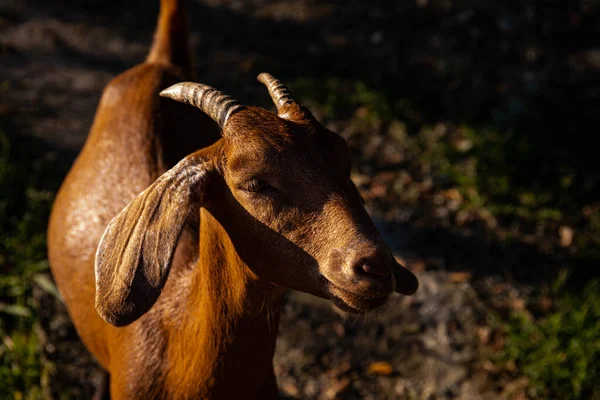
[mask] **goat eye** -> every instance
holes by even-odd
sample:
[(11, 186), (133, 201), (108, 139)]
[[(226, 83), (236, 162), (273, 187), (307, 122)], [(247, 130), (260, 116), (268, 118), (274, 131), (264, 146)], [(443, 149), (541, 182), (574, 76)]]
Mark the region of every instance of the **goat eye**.
[(260, 179), (253, 179), (242, 183), (239, 187), (240, 189), (249, 192), (255, 192), (253, 193), (261, 192), (271, 187), (269, 184), (264, 181)]

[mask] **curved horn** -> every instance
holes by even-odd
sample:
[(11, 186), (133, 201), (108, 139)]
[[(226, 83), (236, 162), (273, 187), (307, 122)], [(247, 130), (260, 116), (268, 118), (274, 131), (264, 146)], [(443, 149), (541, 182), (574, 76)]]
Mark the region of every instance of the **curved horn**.
[(278, 112), (279, 113), (282, 106), (286, 104), (297, 104), (290, 92), (288, 88), (282, 83), (271, 75), (267, 73), (262, 73), (258, 75), (257, 80), (267, 86), (267, 88), (272, 99), (277, 108)]
[(236, 100), (220, 91), (212, 87), (203, 84), (191, 82), (181, 82), (170, 87), (160, 92), (160, 96), (168, 98), (184, 103), (189, 104), (203, 111), (222, 127), (233, 114), (246, 108)]

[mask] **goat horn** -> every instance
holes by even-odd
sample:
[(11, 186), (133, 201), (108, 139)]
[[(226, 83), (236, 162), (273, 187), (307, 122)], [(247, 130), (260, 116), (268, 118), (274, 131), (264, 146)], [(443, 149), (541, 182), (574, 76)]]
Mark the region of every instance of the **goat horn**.
[(212, 87), (203, 84), (191, 82), (180, 82), (160, 92), (160, 96), (172, 99), (182, 103), (189, 104), (201, 110), (218, 123), (221, 129), (231, 116), (235, 113), (246, 108), (236, 100), (220, 91)]
[(258, 75), (257, 80), (262, 83), (266, 86), (273, 101), (277, 108), (278, 112), (280, 112), (281, 107), (287, 104), (296, 104), (296, 102), (292, 96), (288, 88), (282, 83), (278, 79), (274, 78), (271, 74), (266, 73), (262, 73)]

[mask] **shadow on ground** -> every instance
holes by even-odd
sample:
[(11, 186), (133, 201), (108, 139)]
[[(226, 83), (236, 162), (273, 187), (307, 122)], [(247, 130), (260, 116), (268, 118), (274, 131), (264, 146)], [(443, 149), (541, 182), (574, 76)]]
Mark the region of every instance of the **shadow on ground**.
[[(402, 121), (408, 138), (418, 137), (423, 128), (441, 124), (473, 129), (471, 140), (483, 144), (476, 149), (477, 166), (486, 176), (502, 178), (475, 183), (498, 208), (520, 201), (525, 195), (539, 199), (541, 209), (559, 210), (562, 216), (536, 235), (546, 237), (566, 223), (576, 228), (584, 223), (580, 210), (597, 202), (600, 172), (596, 166), (596, 147), (589, 145), (600, 124), (600, 116), (593, 107), (600, 96), (600, 53), (594, 40), (600, 33), (596, 1), (574, 1), (548, 7), (545, 2), (532, 0), (512, 5), (447, 0), (387, 1), (264, 1), (208, 0), (187, 2), (199, 80), (220, 88), (251, 104), (270, 105), (267, 93), (254, 79), (259, 72), (267, 71), (290, 83), (324, 123), (345, 132), (361, 108), (346, 98), (356, 97), (356, 86), (370, 95), (357, 102), (380, 104), (373, 136), (381, 136), (382, 145), (401, 153), (405, 150), (386, 140), (392, 124)], [(307, 346), (307, 361), (287, 360), (281, 350), (279, 368), (296, 362), (297, 368), (280, 372), (285, 394), (312, 398), (323, 392), (326, 382), (294, 380), (293, 376), (325, 376), (339, 380), (344, 393), (368, 398), (374, 389), (394, 395), (425, 394), (434, 381), (417, 387), (402, 379), (372, 378), (372, 385), (344, 387), (342, 375), (358, 377), (365, 359), (383, 357), (392, 349), (398, 353), (388, 361), (400, 365), (402, 357), (426, 357), (421, 353), (409, 355), (399, 349), (419, 343), (416, 349), (431, 349), (445, 340), (444, 352), (434, 357), (444, 359), (469, 349), (462, 360), (445, 363), (445, 371), (422, 372), (451, 378), (433, 391), (439, 398), (466, 396), (474, 388), (462, 388), (477, 371), (477, 346), (462, 339), (426, 335), (449, 325), (471, 338), (483, 313), (474, 305), (466, 322), (453, 315), (466, 300), (457, 299), (438, 317), (426, 310), (446, 304), (453, 291), (473, 297), (468, 287), (445, 286), (446, 272), (468, 271), (484, 298), (490, 285), (484, 279), (538, 286), (551, 282), (559, 269), (568, 269), (582, 281), (597, 274), (593, 266), (597, 259), (557, 245), (558, 238), (529, 240), (537, 227), (510, 214), (496, 219), (500, 226), (519, 224), (514, 241), (480, 221), (459, 227), (452, 218), (430, 218), (436, 213), (435, 196), (425, 197), (410, 216), (383, 220), (380, 226), (399, 252), (422, 267), (426, 296), (405, 305), (416, 312), (403, 317), (392, 311), (376, 322), (341, 329), (345, 347), (377, 337), (379, 350), (369, 354), (366, 344), (355, 352), (362, 358), (341, 355), (342, 349), (333, 342), (318, 350), (284, 326), (301, 320), (307, 335), (321, 327), (324, 344), (326, 333), (339, 336), (340, 327), (324, 324), (335, 315), (328, 309), (308, 316), (304, 302), (291, 301), (283, 317), (281, 349)], [(86, 137), (102, 89), (112, 77), (144, 59), (158, 12), (158, 2), (141, 2), (1, 0), (0, 4), (1, 114), (10, 116), (20, 134), (11, 140), (27, 140), (30, 145), (57, 156), (56, 168), (48, 171), (51, 182), (60, 181)], [(352, 141), (362, 173), (389, 171), (396, 175), (407, 171), (424, 183), (426, 176), (411, 173), (409, 162), (379, 163), (374, 156), (364, 157), (366, 138)], [(58, 323), (40, 316), (50, 335), (49, 343), (76, 343), (61, 305), (46, 299), (44, 308), (59, 316)], [(382, 215), (406, 206), (400, 197), (372, 207)], [(72, 370), (67, 386), (89, 374), (89, 368), (57, 363)], [(422, 335), (401, 340), (399, 324), (405, 324)], [(458, 375), (450, 377), (453, 362), (463, 363)], [(357, 332), (364, 328), (368, 333), (345, 335), (344, 329)], [(400, 375), (410, 377), (410, 370), (400, 366)], [(352, 365), (338, 372), (333, 365)], [(455, 186), (459, 178), (439, 186)]]

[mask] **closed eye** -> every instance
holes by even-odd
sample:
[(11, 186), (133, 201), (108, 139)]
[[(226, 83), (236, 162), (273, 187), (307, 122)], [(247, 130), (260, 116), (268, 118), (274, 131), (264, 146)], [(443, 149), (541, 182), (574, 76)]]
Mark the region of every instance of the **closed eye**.
[(244, 182), (238, 185), (239, 189), (247, 192), (256, 193), (271, 191), (271, 190), (275, 191), (276, 189), (263, 180), (258, 178), (255, 178)]

